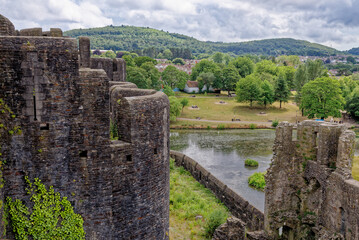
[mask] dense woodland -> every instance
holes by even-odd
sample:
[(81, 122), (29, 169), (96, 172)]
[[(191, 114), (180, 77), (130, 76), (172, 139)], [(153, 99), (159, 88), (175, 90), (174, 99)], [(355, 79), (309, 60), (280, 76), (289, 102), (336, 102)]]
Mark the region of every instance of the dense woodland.
[(342, 53), (335, 49), (318, 44), (306, 41), (287, 38), (275, 39), (270, 39), (254, 41), (233, 43), (228, 43), (204, 41), (200, 41), (194, 38), (179, 34), (166, 32), (165, 31), (142, 27), (126, 26), (106, 26), (108, 27), (85, 29), (78, 29), (65, 32), (65, 35), (73, 37), (84, 36), (89, 36), (91, 39), (92, 49), (101, 49), (119, 51), (117, 50), (134, 51), (139, 55), (149, 56), (153, 58), (161, 58), (157, 56), (167, 49), (171, 49), (174, 58), (179, 57), (188, 59), (193, 56), (200, 58), (207, 57), (216, 52), (230, 53), (232, 56), (249, 54), (254, 55), (265, 55), (269, 56), (288, 55), (317, 56), (330, 56)]

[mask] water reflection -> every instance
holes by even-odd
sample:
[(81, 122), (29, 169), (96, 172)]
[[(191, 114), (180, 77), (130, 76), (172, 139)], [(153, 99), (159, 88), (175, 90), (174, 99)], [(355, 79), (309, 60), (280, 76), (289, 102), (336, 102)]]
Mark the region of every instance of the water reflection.
[[(272, 147), (275, 135), (275, 131), (271, 130), (225, 130), (219, 131), (207, 130), (178, 130), (176, 131), (171, 131), (171, 149), (182, 152), (199, 162), (203, 166), (239, 194), (260, 210), (264, 211), (264, 193), (260, 191), (250, 188), (247, 183), (248, 176), (257, 171), (265, 171), (269, 166), (272, 155)], [(259, 167), (254, 169), (245, 167), (244, 162), (246, 158), (251, 158), (259, 162)]]

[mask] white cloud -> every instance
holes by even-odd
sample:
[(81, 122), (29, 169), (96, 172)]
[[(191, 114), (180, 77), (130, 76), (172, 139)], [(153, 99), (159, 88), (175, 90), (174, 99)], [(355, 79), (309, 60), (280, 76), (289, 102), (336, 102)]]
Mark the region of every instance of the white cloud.
[(45, 29), (51, 27), (60, 27), (65, 30), (73, 28), (84, 28), (111, 25), (129, 25), (150, 27), (167, 31), (180, 33), (195, 37), (201, 40), (232, 42), (267, 38), (288, 37), (307, 40), (333, 46), (342, 50), (357, 46), (359, 30), (359, 0), (345, 0), (341, 1), (333, 0), (246, 0), (146, 0), (47, 0), (34, 0), (30, 1), (20, 0), (0, 0), (4, 15), (14, 22), (16, 29), (41, 26)]

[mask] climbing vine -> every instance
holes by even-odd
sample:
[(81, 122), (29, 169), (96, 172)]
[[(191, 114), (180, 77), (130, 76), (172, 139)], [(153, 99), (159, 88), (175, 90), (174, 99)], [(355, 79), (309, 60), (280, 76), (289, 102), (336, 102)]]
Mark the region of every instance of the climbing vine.
[(28, 177), (24, 177), (28, 186), (26, 190), (30, 197), (32, 208), (27, 208), (20, 199), (12, 200), (9, 196), (6, 200), (6, 206), (11, 225), (16, 238), (21, 240), (34, 239), (85, 239), (85, 233), (83, 227), (83, 220), (81, 215), (74, 213), (73, 208), (66, 197), (61, 198), (60, 194), (54, 190), (51, 185), (48, 191), (38, 178), (35, 178), (33, 184)]
[[(13, 112), (11, 110), (6, 104), (4, 100), (0, 98), (0, 191), (4, 186), (3, 171), (3, 167), (6, 163), (6, 159), (4, 159), (4, 143), (9, 141), (10, 137), (16, 134), (21, 134), (21, 130), (20, 127), (16, 126), (14, 120), (15, 120), (15, 116)], [(2, 235), (6, 235), (6, 231), (5, 233), (7, 223), (6, 214), (2, 214), (2, 218), (1, 220), (3, 224), (4, 227)], [(4, 204), (2, 200), (0, 200), (0, 213), (3, 213)], [(0, 235), (1, 237), (1, 232)]]

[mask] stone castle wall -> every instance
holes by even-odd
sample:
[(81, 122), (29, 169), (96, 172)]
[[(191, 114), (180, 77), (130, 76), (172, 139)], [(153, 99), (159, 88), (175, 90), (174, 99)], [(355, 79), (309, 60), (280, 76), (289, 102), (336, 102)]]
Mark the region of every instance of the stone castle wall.
[[(76, 212), (83, 216), (86, 239), (168, 239), (169, 214), (169, 99), (162, 93), (149, 90), (140, 90), (133, 84), (123, 82), (125, 75), (125, 66), (122, 60), (111, 60), (111, 68), (103, 69), (98, 65), (91, 70), (91, 59), (89, 53), (89, 41), (80, 42), (80, 52), (76, 39), (57, 37), (46, 37), (44, 33), (35, 36), (0, 36), (0, 96), (16, 115), (14, 121), (22, 130), (22, 134), (13, 137), (2, 145), (3, 158), (7, 160), (3, 172), (5, 183), (0, 195), (2, 201), (8, 196), (28, 201), (26, 196), (24, 176), (41, 179), (46, 186), (53, 185), (55, 190), (68, 197)], [(116, 125), (121, 137), (117, 140), (110, 140), (110, 118)], [(0, 231), (0, 238), (14, 238), (8, 225), (7, 235), (3, 237)], [(29, 34), (34, 30), (22, 31), (22, 35)], [(4, 227), (0, 222), (0, 229)]]
[(277, 127), (272, 164), (267, 173), (266, 178), (267, 182), (265, 208), (265, 229), (269, 239), (284, 239), (359, 239), (359, 201), (359, 182), (352, 179), (351, 171), (354, 149), (355, 136), (354, 132), (348, 130), (342, 125), (326, 123), (320, 123), (313, 121), (305, 121), (298, 125), (297, 134), (297, 140), (292, 139), (293, 125), (286, 123), (282, 123)]

